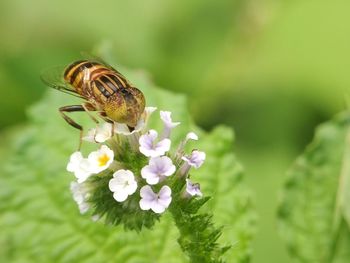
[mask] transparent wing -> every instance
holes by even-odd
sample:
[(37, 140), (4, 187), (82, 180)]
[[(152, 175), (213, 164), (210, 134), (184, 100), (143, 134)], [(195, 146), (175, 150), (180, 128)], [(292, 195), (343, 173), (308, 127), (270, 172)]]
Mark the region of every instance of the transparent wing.
[(103, 59), (88, 52), (83, 52), (85, 51), (81, 52), (82, 56), (88, 60), (91, 61), (99, 63), (114, 71), (124, 82), (125, 83), (130, 86), (133, 86), (127, 78), (112, 66), (104, 60)]
[(64, 68), (66, 67), (56, 66), (58, 67), (53, 67), (43, 71), (41, 74), (41, 79), (43, 83), (50, 87), (73, 96), (84, 99), (84, 97), (83, 97), (79, 94), (70, 86), (64, 81), (63, 76)]

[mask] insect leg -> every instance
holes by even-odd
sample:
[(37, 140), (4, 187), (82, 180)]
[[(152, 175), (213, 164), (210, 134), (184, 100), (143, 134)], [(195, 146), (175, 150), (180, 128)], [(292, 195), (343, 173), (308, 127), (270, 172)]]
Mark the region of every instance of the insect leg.
[(83, 130), (83, 127), (77, 123), (64, 113), (67, 112), (78, 112), (85, 111), (85, 109), (80, 105), (70, 105), (68, 106), (64, 106), (59, 108), (59, 111), (62, 116), (68, 124), (69, 124), (73, 127), (80, 130)]
[(82, 142), (83, 131), (83, 127), (79, 124), (77, 123), (71, 118), (67, 115), (66, 116), (66, 112), (80, 112), (85, 111), (84, 107), (81, 105), (71, 105), (67, 106), (64, 106), (59, 108), (59, 111), (61, 115), (68, 124), (75, 128), (80, 130), (80, 137), (78, 150), (80, 150)]
[(90, 118), (97, 124), (99, 124), (99, 121), (89, 112), (92, 111), (96, 111), (96, 108), (92, 105), (89, 103), (86, 103), (82, 104), (83, 109), (84, 109)]

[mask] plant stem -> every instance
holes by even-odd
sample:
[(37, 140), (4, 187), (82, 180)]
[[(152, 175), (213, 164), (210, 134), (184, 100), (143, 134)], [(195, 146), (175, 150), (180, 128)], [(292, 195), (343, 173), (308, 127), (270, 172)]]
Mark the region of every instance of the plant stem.
[[(191, 263), (214, 263), (223, 262), (221, 256), (231, 247), (229, 246), (220, 247), (216, 241), (221, 235), (221, 228), (215, 228), (212, 222), (212, 215), (208, 214), (197, 214), (198, 209), (210, 198), (184, 200), (180, 195), (176, 196), (173, 204), (169, 209), (170, 212), (179, 231), (180, 237), (178, 238), (178, 242), (182, 250), (189, 258)], [(191, 202), (190, 206), (188, 206), (188, 202)]]

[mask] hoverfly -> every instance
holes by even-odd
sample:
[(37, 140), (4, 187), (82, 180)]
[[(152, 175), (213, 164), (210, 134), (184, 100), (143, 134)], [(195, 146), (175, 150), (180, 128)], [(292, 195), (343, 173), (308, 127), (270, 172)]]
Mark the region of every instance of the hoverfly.
[(90, 112), (94, 111), (98, 112), (99, 116), (104, 120), (111, 123), (117, 122), (126, 124), (132, 130), (136, 125), (145, 107), (145, 99), (143, 93), (131, 84), (124, 76), (111, 66), (102, 61), (93, 59), (94, 60), (81, 60), (71, 63), (62, 72), (47, 72), (42, 75), (42, 79), (45, 84), (55, 89), (80, 98), (84, 100), (81, 105), (71, 105), (60, 107), (59, 111), (66, 122), (75, 128), (80, 130), (80, 141), (79, 148), (80, 148), (83, 132), (83, 127), (67, 115), (67, 113), (74, 112), (86, 112), (98, 124), (97, 120)]

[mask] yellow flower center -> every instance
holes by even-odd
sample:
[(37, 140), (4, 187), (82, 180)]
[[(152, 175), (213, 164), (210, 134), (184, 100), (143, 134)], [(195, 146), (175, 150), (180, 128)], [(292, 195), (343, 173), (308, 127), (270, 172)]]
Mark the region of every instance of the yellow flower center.
[(105, 166), (110, 159), (108, 155), (106, 154), (101, 155), (98, 159), (98, 164), (100, 167)]

